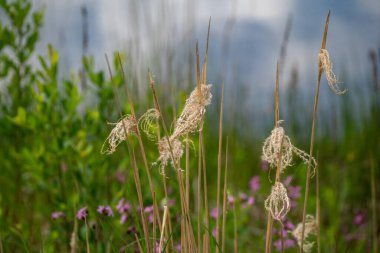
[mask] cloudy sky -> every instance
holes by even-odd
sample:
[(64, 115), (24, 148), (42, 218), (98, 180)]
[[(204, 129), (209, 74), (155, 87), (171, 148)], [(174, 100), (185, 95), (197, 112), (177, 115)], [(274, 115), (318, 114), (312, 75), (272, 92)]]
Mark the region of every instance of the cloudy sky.
[[(282, 79), (282, 85), (287, 85), (292, 67), (298, 69), (301, 88), (307, 90), (308, 85), (314, 85), (316, 77), (317, 56), (320, 46), (324, 23), (328, 10), (332, 12), (327, 47), (333, 60), (336, 74), (355, 82), (367, 81), (370, 77), (369, 70), (368, 49), (380, 49), (380, 0), (236, 0), (106, 0), (35, 0), (36, 6), (45, 8), (46, 18), (42, 33), (42, 40), (38, 47), (39, 53), (45, 53), (46, 43), (52, 43), (61, 53), (61, 69), (63, 73), (79, 69), (81, 63), (82, 47), (82, 24), (81, 7), (85, 5), (88, 11), (89, 43), (87, 53), (95, 56), (98, 68), (105, 68), (104, 53), (111, 54), (116, 50), (127, 51), (141, 76), (140, 82), (144, 83), (145, 74), (149, 66), (161, 82), (186, 82), (186, 71), (190, 68), (188, 59), (189, 53), (194, 55), (195, 41), (199, 39), (201, 55), (204, 50), (208, 19), (212, 17), (209, 63), (209, 82), (218, 83), (223, 79), (229, 88), (236, 87), (237, 83), (244, 85), (248, 99), (247, 106), (254, 106), (260, 104), (272, 94), (274, 85), (276, 61), (278, 60), (287, 20), (291, 17), (291, 29)], [(176, 74), (174, 79), (168, 74), (169, 68)], [(172, 59), (170, 67), (166, 66), (169, 58)]]

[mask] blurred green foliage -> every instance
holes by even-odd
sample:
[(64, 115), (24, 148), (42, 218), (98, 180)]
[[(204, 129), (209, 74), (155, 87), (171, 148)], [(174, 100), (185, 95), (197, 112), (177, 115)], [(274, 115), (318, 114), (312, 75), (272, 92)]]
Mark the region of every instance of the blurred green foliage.
[[(107, 73), (95, 70), (93, 57), (83, 57), (83, 65), (90, 85), (84, 90), (80, 90), (80, 75), (74, 75), (68, 78), (59, 79), (59, 55), (52, 45), (47, 46), (47, 56), (38, 56), (38, 64), (31, 64), (43, 19), (43, 11), (32, 11), (31, 2), (26, 0), (7, 1), (0, 0), (1, 11), (5, 15), (0, 18), (0, 77), (1, 83), (0, 106), (0, 134), (1, 138), (0, 155), (0, 245), (5, 252), (69, 252), (70, 239), (76, 223), (78, 223), (79, 252), (85, 252), (85, 224), (81, 221), (75, 221), (75, 212), (84, 205), (89, 208), (90, 241), (93, 252), (117, 252), (123, 246), (126, 252), (134, 252), (133, 234), (127, 232), (133, 224), (140, 231), (136, 214), (123, 225), (119, 224), (119, 217), (115, 210), (115, 218), (104, 217), (96, 212), (97, 205), (110, 205), (113, 209), (121, 198), (125, 198), (133, 204), (137, 202), (129, 158), (123, 144), (113, 156), (100, 156), (100, 149), (111, 128), (106, 122), (118, 120), (119, 116), (112, 86)], [(352, 113), (353, 104), (362, 104), (355, 98), (367, 96), (359, 90), (351, 93), (340, 100), (341, 132), (331, 131), (335, 118), (317, 126), (320, 130), (316, 144), (321, 175), (322, 231), (322, 252), (369, 252), (371, 239), (370, 182), (370, 165), (378, 169), (380, 158), (380, 140), (378, 129), (380, 123), (378, 91), (371, 92), (369, 109), (361, 109), (358, 114)], [(230, 169), (229, 182), (231, 194), (238, 196), (239, 192), (245, 192), (254, 196), (256, 203), (249, 209), (237, 205), (239, 244), (240, 252), (257, 252), (263, 250), (266, 219), (263, 202), (270, 189), (267, 173), (260, 170), (260, 148), (263, 137), (252, 136), (250, 122), (245, 122), (244, 129), (227, 128), (222, 136), (229, 137)], [(209, 190), (210, 195), (215, 197), (218, 135), (217, 130), (218, 115), (216, 106), (208, 112), (206, 120), (205, 137)], [(289, 91), (290, 136), (295, 140), (300, 130), (310, 128), (309, 124), (297, 118), (299, 104), (295, 103), (297, 91)], [(130, 113), (130, 108), (126, 101), (120, 66), (114, 56), (113, 75), (116, 91), (122, 104), (123, 112)], [(302, 186), (306, 175), (304, 166), (300, 164), (286, 172), (294, 176), (293, 184)], [(163, 198), (162, 179), (158, 168), (151, 166), (158, 201)], [(227, 219), (227, 249), (233, 249), (233, 216), (230, 209)], [(254, 193), (248, 191), (248, 179), (254, 174), (259, 175), (262, 183), (259, 191)], [(148, 159), (151, 163), (157, 159), (156, 143), (144, 139)], [(146, 176), (141, 168), (141, 174), (145, 205), (151, 205)], [(191, 153), (191, 179), (196, 181), (197, 153), (194, 149)], [(177, 185), (171, 181), (175, 174), (168, 170), (169, 185), (172, 190), (171, 198), (178, 199)], [(135, 101), (139, 114), (153, 105), (151, 101)], [(354, 223), (355, 215), (359, 212), (364, 212), (365, 220), (361, 227)], [(301, 216), (302, 208), (296, 208), (289, 217), (295, 224)], [(169, 120), (173, 114), (173, 109), (163, 100), (165, 117)], [(54, 211), (62, 211), (67, 216), (63, 219), (52, 220), (51, 215)], [(172, 220), (176, 222), (179, 205), (178, 200), (173, 209)], [(314, 191), (308, 209), (314, 213), (315, 205)], [(189, 91), (181, 91), (179, 104), (183, 103)], [(141, 156), (136, 153), (139, 168), (143, 166)], [(179, 225), (173, 222), (175, 231), (179, 233)], [(242, 112), (234, 118), (245, 118)], [(194, 143), (197, 148), (197, 137), (193, 136)], [(296, 146), (308, 147), (306, 142)], [(297, 199), (299, 207), (303, 199)], [(349, 234), (355, 239), (346, 239)], [(214, 205), (214, 201), (210, 201), (210, 208)], [(294, 246), (290, 251), (298, 252)], [(147, 92), (146, 97), (151, 98), (151, 94)], [(214, 101), (219, 101), (219, 97), (215, 96)], [(375, 172), (378, 186), (380, 182)], [(131, 143), (136, 146), (136, 140)]]

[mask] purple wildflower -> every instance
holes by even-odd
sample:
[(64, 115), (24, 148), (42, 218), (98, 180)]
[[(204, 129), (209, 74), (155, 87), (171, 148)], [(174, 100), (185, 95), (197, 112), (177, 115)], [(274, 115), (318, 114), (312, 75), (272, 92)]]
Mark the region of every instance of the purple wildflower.
[[(288, 239), (284, 239), (284, 249), (287, 249), (295, 246), (295, 244), (294, 240)], [(274, 241), (274, 244), (277, 251), (281, 251), (281, 239)]]
[(114, 215), (112, 208), (109, 206), (99, 206), (97, 210), (98, 212), (99, 213), (109, 217), (113, 217)]
[(153, 211), (153, 206), (148, 206), (144, 208), (144, 212), (147, 213), (152, 213)]
[(168, 199), (167, 202), (167, 206), (170, 207), (174, 206), (176, 202), (175, 199)]
[(120, 214), (122, 214), (126, 212), (127, 211), (131, 210), (131, 205), (130, 203), (125, 201), (123, 197), (118, 203), (116, 207), (116, 208)]
[(176, 243), (174, 246), (174, 247), (177, 252), (181, 252), (181, 244), (180, 243)]
[(290, 199), (298, 199), (301, 195), (301, 187), (299, 186), (288, 186), (288, 195)]
[(354, 220), (354, 224), (357, 226), (363, 226), (365, 223), (365, 214), (362, 212), (360, 211), (355, 215)]
[(120, 221), (120, 224), (124, 224), (128, 218), (128, 214), (124, 213), (126, 214), (122, 214)]
[(227, 196), (227, 200), (230, 205), (233, 205), (234, 203), (234, 196), (229, 194)]
[(155, 213), (151, 212), (148, 217), (148, 221), (149, 223), (153, 223), (154, 219), (154, 214)]
[(260, 178), (259, 176), (256, 176), (252, 177), (249, 183), (250, 189), (254, 192), (258, 190), (259, 190), (260, 186)]
[(51, 214), (51, 218), (54, 220), (56, 220), (60, 218), (64, 218), (65, 216), (65, 214), (64, 213), (60, 211), (55, 211), (57, 212), (54, 212)]
[(216, 239), (217, 231), (215, 227), (212, 231), (213, 238), (214, 236)]
[(286, 186), (289, 186), (293, 179), (293, 176), (289, 175), (291, 176), (287, 176), (286, 179), (285, 179), (283, 184)]
[(211, 218), (216, 219), (218, 216), (218, 209), (216, 208), (212, 208), (210, 212), (210, 214)]
[(81, 220), (85, 220), (88, 214), (88, 212), (87, 207), (82, 207), (84, 208), (79, 209), (76, 215), (77, 219)]
[(266, 161), (261, 161), (260, 166), (261, 170), (265, 172), (268, 171), (269, 167), (269, 163)]
[(253, 205), (255, 201), (254, 197), (248, 197), (248, 198), (247, 202), (246, 202), (248, 206), (249, 206)]
[(287, 222), (284, 222), (284, 229), (286, 230), (290, 230), (291, 231), (295, 229), (295, 227), (293, 223), (289, 221), (285, 221)]

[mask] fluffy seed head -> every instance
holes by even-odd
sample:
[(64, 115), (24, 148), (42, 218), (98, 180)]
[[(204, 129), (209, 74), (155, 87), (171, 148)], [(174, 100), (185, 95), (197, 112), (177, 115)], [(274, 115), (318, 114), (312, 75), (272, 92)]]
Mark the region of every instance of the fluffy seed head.
[[(314, 242), (307, 241), (308, 236), (311, 235), (315, 235), (317, 232), (317, 223), (313, 215), (308, 215), (306, 216), (304, 234), (303, 251), (306, 252), (310, 252), (314, 244)], [(302, 240), (302, 223), (299, 223), (296, 227), (292, 232), (292, 235), (296, 238), (297, 242), (297, 243), (301, 248)]]
[(280, 151), (281, 153), (281, 169), (285, 168), (291, 165), (293, 156), (292, 155), (292, 150), (290, 141), (289, 137), (285, 135), (285, 130), (281, 127), (277, 127), (272, 130), (271, 134), (265, 141), (263, 146), (263, 150), (262, 159), (268, 162), (272, 167), (276, 167), (278, 162)]
[[(175, 164), (179, 165), (180, 161), (181, 156), (182, 157), (184, 148), (182, 142), (179, 140), (175, 138), (169, 137), (163, 137), (158, 143), (158, 147), (160, 156), (159, 157), (157, 161), (160, 165), (161, 173), (165, 175), (165, 167), (168, 165), (169, 161), (171, 162), (174, 167)], [(172, 150), (173, 154), (174, 161), (173, 162), (172, 155), (170, 150), (170, 145)], [(170, 143), (169, 147), (168, 139)]]
[(111, 132), (103, 144), (101, 151), (101, 154), (112, 154), (116, 149), (119, 144), (123, 141), (127, 139), (127, 135), (134, 134), (136, 134), (137, 123), (135, 118), (132, 115), (128, 115), (125, 117), (117, 123), (110, 123), (111, 125), (115, 125)]
[(290, 203), (286, 188), (284, 186), (281, 182), (277, 182), (272, 186), (271, 193), (265, 201), (265, 207), (267, 211), (271, 213), (273, 219), (280, 221), (284, 218), (289, 211), (290, 209)]
[[(305, 152), (295, 147), (291, 142), (289, 137), (285, 134), (285, 130), (281, 126), (273, 128), (271, 134), (264, 142), (262, 154), (262, 160), (266, 161), (273, 167), (277, 167), (279, 156), (280, 151), (281, 153), (281, 172), (283, 172), (285, 168), (292, 165), (293, 157), (293, 152), (297, 156), (307, 165), (310, 156)], [(313, 170), (313, 175), (317, 165), (316, 161), (312, 156), (311, 161), (311, 167)]]
[(174, 131), (172, 135), (173, 138), (177, 138), (181, 136), (185, 136), (186, 134), (194, 132), (199, 131), (199, 126), (202, 119), (206, 111), (205, 107), (211, 103), (212, 96), (211, 90), (212, 84), (205, 85), (204, 83), (201, 87), (201, 96), (199, 96), (197, 87), (192, 91), (189, 97), (186, 101), (184, 108), (181, 114), (176, 123)]
[(346, 89), (342, 90), (341, 91), (338, 85), (339, 84), (338, 80), (336, 76), (333, 72), (332, 70), (333, 64), (330, 59), (328, 51), (325, 49), (321, 49), (319, 56), (320, 67), (325, 73), (328, 84), (330, 88), (335, 94), (340, 95), (344, 94), (347, 90)]
[(159, 111), (157, 109), (153, 108), (152, 108), (148, 110), (139, 118), (138, 124), (140, 128), (147, 136), (150, 140), (154, 140), (156, 136), (155, 133), (158, 127), (157, 123), (157, 119), (159, 119), (160, 115)]

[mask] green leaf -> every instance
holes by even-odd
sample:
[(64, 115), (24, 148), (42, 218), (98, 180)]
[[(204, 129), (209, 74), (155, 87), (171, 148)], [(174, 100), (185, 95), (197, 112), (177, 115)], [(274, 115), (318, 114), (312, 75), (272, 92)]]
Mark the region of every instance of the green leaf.
[(20, 107), (18, 107), (17, 111), (17, 115), (15, 117), (11, 118), (11, 121), (17, 125), (22, 126), (24, 126), (26, 122), (26, 112), (24, 108)]

